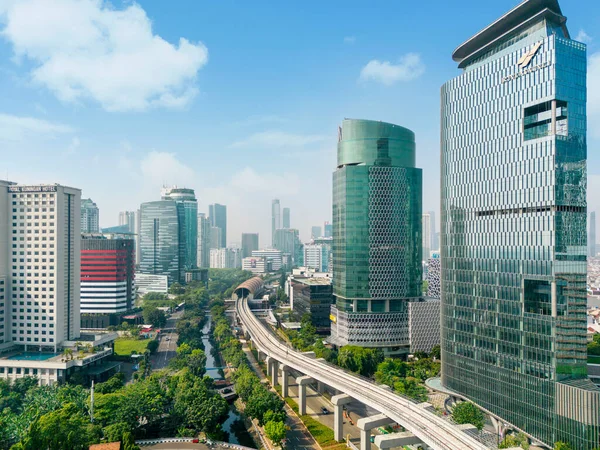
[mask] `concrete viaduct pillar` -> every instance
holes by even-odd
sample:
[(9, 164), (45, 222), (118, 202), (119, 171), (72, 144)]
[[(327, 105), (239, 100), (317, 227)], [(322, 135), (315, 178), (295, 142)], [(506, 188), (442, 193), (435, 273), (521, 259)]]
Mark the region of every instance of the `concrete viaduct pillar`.
[(337, 441), (343, 441), (343, 405), (350, 403), (353, 399), (351, 397), (345, 394), (340, 394), (332, 397), (331, 401), (334, 406), (334, 439)]
[(299, 398), (298, 403), (299, 411), (299, 415), (306, 415), (306, 386), (315, 380), (308, 376), (301, 376), (296, 379), (298, 386)]
[(290, 368), (284, 364), (280, 365), (281, 375), (282, 397), (284, 398), (288, 397), (288, 392), (289, 384), (288, 379), (290, 371)]
[(403, 432), (399, 433), (395, 433), (386, 435), (379, 435), (375, 437), (375, 445), (381, 450), (386, 450), (392, 448), (418, 444), (422, 443), (422, 441), (411, 433), (409, 432)]
[(360, 446), (360, 450), (370, 450), (371, 448), (370, 435), (371, 429), (386, 425), (394, 422), (383, 414), (373, 416), (359, 419), (357, 422), (357, 427), (359, 428), (361, 437)]
[(272, 386), (274, 387), (278, 385), (279, 367), (279, 362), (276, 360), (272, 359), (271, 378), (272, 382)]

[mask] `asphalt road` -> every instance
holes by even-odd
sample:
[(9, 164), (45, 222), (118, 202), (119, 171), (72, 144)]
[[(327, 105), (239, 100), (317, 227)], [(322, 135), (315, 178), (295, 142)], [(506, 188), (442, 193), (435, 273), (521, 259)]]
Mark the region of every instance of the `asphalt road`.
[[(183, 314), (183, 311), (178, 311), (169, 317), (161, 335), (158, 349), (151, 357), (151, 366), (153, 371), (162, 369), (168, 366), (169, 361), (176, 355), (176, 352), (178, 335), (174, 332), (177, 320), (181, 318)], [(167, 330), (174, 330), (172, 331), (165, 331)]]

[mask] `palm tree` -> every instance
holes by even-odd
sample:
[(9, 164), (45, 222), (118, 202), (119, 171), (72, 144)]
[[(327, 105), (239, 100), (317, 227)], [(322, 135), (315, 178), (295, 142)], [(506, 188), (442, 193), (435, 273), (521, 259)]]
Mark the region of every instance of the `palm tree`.
[(70, 348), (65, 348), (63, 352), (64, 355), (66, 360), (68, 361), (73, 359), (73, 350)]

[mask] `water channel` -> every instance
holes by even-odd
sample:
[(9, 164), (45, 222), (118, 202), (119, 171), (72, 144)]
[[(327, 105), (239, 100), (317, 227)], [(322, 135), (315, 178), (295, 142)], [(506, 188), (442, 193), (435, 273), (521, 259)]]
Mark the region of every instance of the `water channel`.
[[(213, 355), (213, 348), (212, 343), (209, 339), (211, 335), (210, 331), (212, 322), (210, 314), (202, 330), (204, 349), (206, 356), (206, 374), (215, 380), (223, 380), (224, 378), (222, 372), (219, 368), (221, 364), (219, 360)], [(236, 428), (234, 424), (240, 417), (234, 406), (230, 406), (228, 418), (222, 425), (223, 430), (229, 435), (228, 442), (235, 444), (241, 445), (233, 429)], [(244, 432), (246, 427), (242, 427)]]

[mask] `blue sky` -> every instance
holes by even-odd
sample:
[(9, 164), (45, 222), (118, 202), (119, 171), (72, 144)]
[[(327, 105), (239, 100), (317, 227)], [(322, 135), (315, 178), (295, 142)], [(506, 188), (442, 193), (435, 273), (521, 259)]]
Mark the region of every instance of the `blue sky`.
[[(0, 177), (23, 183), (57, 182), (78, 187), (100, 205), (101, 226), (115, 225), (119, 210), (136, 209), (140, 202), (157, 199), (162, 183), (196, 188), (200, 209), (206, 211), (211, 202), (228, 204), (228, 242), (240, 241), (241, 231), (260, 232), (261, 244), (270, 242), (270, 199), (277, 198), (291, 209), (292, 226), (298, 228), (303, 239), (309, 239), (310, 227), (331, 218), (331, 173), (335, 167), (337, 126), (344, 117), (382, 120), (405, 126), (416, 132), (418, 166), (424, 169), (424, 210), (439, 210), (439, 88), (446, 80), (460, 74), (450, 55), (459, 44), (517, 4), (515, 0), (432, 0), (425, 2), (387, 1), (237, 1), (155, 0), (103, 2), (99, 0), (0, 0)], [(588, 43), (589, 69), (589, 192), (600, 190), (600, 34), (600, 2), (593, 0), (562, 0), (561, 5), (571, 33)], [(600, 210), (600, 196), (591, 196), (590, 208)]]

